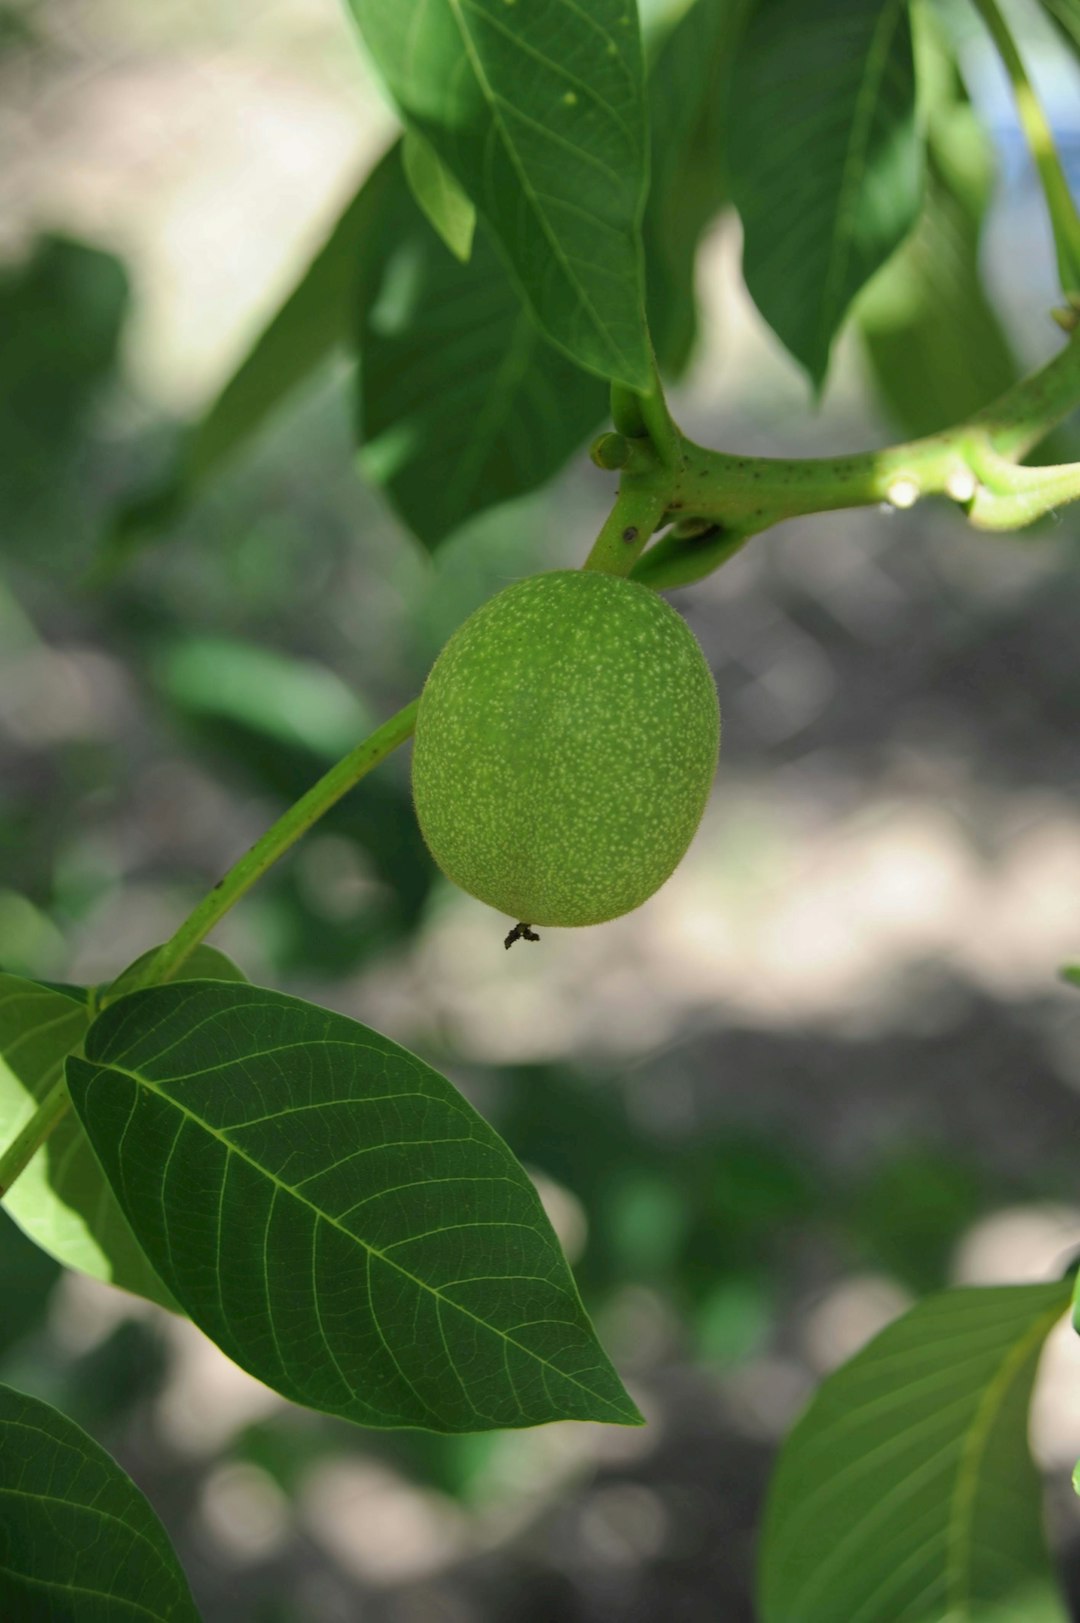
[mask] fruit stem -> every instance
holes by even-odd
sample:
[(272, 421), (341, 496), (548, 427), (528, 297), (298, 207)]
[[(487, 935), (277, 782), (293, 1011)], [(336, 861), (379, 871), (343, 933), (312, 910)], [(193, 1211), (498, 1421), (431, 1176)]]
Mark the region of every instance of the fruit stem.
[(581, 568), (626, 577), (649, 542), (667, 509), (671, 486), (670, 477), (659, 469), (648, 474), (622, 477), (614, 505)]
[[(668, 408), (654, 354), (651, 358), (652, 385), (646, 393), (635, 393), (616, 383), (611, 386), (611, 410), (617, 433), (601, 435), (592, 448), (593, 460), (601, 467), (620, 467), (622, 476), (614, 505), (582, 567), (623, 577), (628, 575), (663, 519), (671, 501), (682, 467), (685, 444)], [(617, 456), (608, 456), (609, 442), (621, 440)]]

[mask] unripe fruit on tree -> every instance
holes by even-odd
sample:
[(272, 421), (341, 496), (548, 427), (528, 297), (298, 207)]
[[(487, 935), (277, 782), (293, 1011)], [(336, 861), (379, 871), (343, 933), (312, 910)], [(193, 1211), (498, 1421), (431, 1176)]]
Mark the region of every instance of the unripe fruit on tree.
[(602, 923), (635, 909), (661, 886), (684, 856), (704, 811), (717, 761), (720, 721), (715, 685), (699, 645), (681, 616), (647, 587), (597, 572), (574, 570), (536, 575), (510, 586), (480, 607), (451, 637), (430, 671), (418, 708), (412, 768), (414, 801), (422, 833), (439, 868), (462, 888), (512, 918), (532, 925), (575, 926)]

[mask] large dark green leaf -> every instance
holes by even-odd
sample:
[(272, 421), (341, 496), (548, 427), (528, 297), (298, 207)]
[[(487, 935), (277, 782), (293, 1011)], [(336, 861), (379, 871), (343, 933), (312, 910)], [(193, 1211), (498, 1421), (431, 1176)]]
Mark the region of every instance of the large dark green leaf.
[[(77, 1117), (69, 1111), (28, 1164), (4, 1199), (5, 1209), (33, 1241), (63, 1264), (175, 1309), (176, 1304), (148, 1262), (112, 1192)], [(65, 992), (14, 976), (0, 974), (0, 1145), (6, 1145), (32, 1116), (34, 1109), (62, 1074), (66, 1055), (83, 1041), (93, 1014), (84, 994), (78, 988)], [(184, 974), (227, 979), (242, 978), (234, 965), (214, 949), (200, 945), (186, 964)], [(144, 955), (124, 975), (132, 974), (150, 955)]]
[[(434, 546), (474, 514), (537, 488), (553, 476), (607, 414), (606, 389), (547, 342), (526, 309), (488, 229), (470, 239), (470, 206), (430, 143), (411, 130), (374, 171), (284, 305), (204, 418), (189, 433), (180, 462), (159, 495), (133, 505), (122, 524), (153, 525), (172, 517), (264, 423), (333, 348), (360, 341), (360, 418), (364, 468), (427, 546)], [(700, 234), (724, 198), (723, 119), (732, 46), (746, 0), (698, 0), (663, 43), (651, 73), (654, 182), (647, 215), (650, 303), (661, 362), (675, 373), (685, 364), (694, 334), (693, 263)], [(456, 261), (431, 231), (432, 222), (454, 250)]]
[(763, 1623), (954, 1623), (1064, 1623), (1065, 1614), (1051, 1574), (1041, 1512), (1041, 1484), (1027, 1446), (1027, 1416), (1032, 1385), (1044, 1340), (1069, 1303), (1069, 1282), (947, 1291), (926, 1298), (824, 1382), (781, 1453), (768, 1504), (759, 1569)]
[(915, 222), (921, 197), (922, 163), (915, 108), (915, 74), (908, 7), (902, 0), (759, 0), (739, 50), (731, 107), (729, 157), (732, 194), (745, 229), (743, 265), (747, 285), (762, 314), (819, 388), (824, 381), (833, 339), (855, 294), (896, 248)]
[(0, 1320), (0, 1368), (5, 1364), (9, 1353), (22, 1338), (39, 1329), (49, 1307), (50, 1292), (61, 1275), (58, 1263), (31, 1241), (7, 1213), (5, 1208), (0, 1208), (0, 1299), (5, 1305)]
[(79, 1426), (47, 1404), (6, 1387), (0, 1387), (0, 1614), (14, 1623), (137, 1623), (141, 1619), (169, 1623), (198, 1623), (198, 1615), (183, 1573), (162, 1524), (130, 1478)]
[(597, 1341), (537, 1194), (506, 1146), (444, 1078), (399, 1046), (348, 1019), (272, 991), (199, 982), (135, 993), (105, 1011), (88, 1034), (84, 1058), (68, 1062), (73, 1101), (133, 1228), (177, 1300), (232, 1359), (292, 1400), (370, 1425), (463, 1431), (531, 1425), (564, 1417), (634, 1423), (639, 1417)]
[[(419, 538), (432, 548), (475, 513), (539, 487), (557, 471), (605, 416), (606, 390), (547, 342), (528, 314), (486, 228), (479, 228), (467, 264), (454, 257), (439, 239), (405, 179), (400, 142), (377, 167), (287, 301), (205, 417), (190, 432), (184, 452), (161, 492), (131, 504), (117, 523), (119, 537), (169, 521), (316, 368), (330, 350), (359, 340), (361, 351), (359, 428), (364, 445), (362, 468), (383, 489)], [(444, 214), (446, 230), (461, 230)]]
[(607, 407), (603, 384), (578, 369), (546, 340), (522, 304), (485, 227), (478, 228), (469, 262), (463, 265), (449, 253), (420, 211), (401, 178), (382, 213), (378, 238), (368, 246), (372, 296), (363, 308), (360, 329), (360, 424), (363, 470), (384, 488), (415, 533), (431, 548), (476, 512), (527, 492), (548, 480), (601, 420)]
[(423, 134), (489, 223), (529, 303), (548, 336), (582, 366), (632, 387), (646, 389), (651, 378), (643, 306), (639, 229), (645, 193), (647, 161), (643, 73), (636, 9), (630, 0), (560, 0), (508, 5), (505, 0), (349, 0), (368, 47), (406, 119)]
[(735, 50), (750, 0), (695, 0), (662, 41), (649, 71), (649, 103), (651, 138), (651, 185), (643, 228), (646, 258), (647, 302), (652, 340), (663, 371), (678, 376), (689, 360), (696, 334), (695, 259), (702, 234), (727, 201), (726, 130)]

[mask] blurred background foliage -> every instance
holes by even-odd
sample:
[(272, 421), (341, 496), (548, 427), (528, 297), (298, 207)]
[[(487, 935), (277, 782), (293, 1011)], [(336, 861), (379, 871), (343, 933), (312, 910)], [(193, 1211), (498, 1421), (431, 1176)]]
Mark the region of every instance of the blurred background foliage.
[[(1080, 549), (1075, 511), (1020, 539), (973, 536), (950, 512), (816, 517), (762, 539), (715, 578), (675, 598), (709, 653), (724, 708), (725, 748), (713, 806), (686, 865), (652, 903), (629, 919), (505, 954), (500, 921), (433, 874), (410, 811), (404, 754), (363, 785), (229, 918), (218, 939), (251, 975), (364, 1019), (443, 1067), (493, 1121), (536, 1178), (608, 1345), (652, 1424), (643, 1433), (565, 1426), (492, 1438), (370, 1434), (282, 1405), (170, 1314), (59, 1271), (6, 1218), (0, 1233), (0, 1377), (59, 1404), (111, 1449), (145, 1489), (174, 1537), (207, 1620), (580, 1623), (749, 1618), (754, 1533), (772, 1452), (815, 1381), (917, 1295), (949, 1281), (1044, 1277), (1080, 1239), (1074, 1148), (1080, 1123), (1080, 1001), (1055, 975), (1080, 946)], [(355, 468), (352, 368), (332, 352), (247, 454), (121, 562), (102, 569), (103, 542), (124, 502), (165, 476), (189, 420), (230, 373), (393, 130), (338, 6), (269, 0), (145, 8), (132, 0), (19, 0), (0, 9), (0, 961), (31, 976), (97, 981), (163, 937), (244, 846), (359, 734), (414, 693), (444, 638), (481, 599), (524, 572), (578, 561), (603, 514), (612, 482), (578, 457), (548, 493), (484, 514), (429, 560)], [(821, 412), (744, 297), (732, 219), (711, 226), (698, 267), (702, 338), (674, 408), (694, 437), (735, 450), (813, 455), (939, 424), (935, 274), (977, 275), (987, 378), (1051, 354), (1052, 257), (1004, 88), (974, 41), (963, 65), (997, 142), (984, 246), (941, 167), (932, 182), (950, 200), (869, 291), (860, 337), (848, 335)], [(1080, 1448), (1080, 1357), (1063, 1335), (1045, 1359), (1034, 1430), (1063, 1561), (1079, 1593), (1080, 1554), (1066, 1480)], [(1071, 171), (1080, 183), (1076, 85), (1059, 63), (1045, 81)], [(885, 399), (873, 385), (875, 355), (908, 362)]]

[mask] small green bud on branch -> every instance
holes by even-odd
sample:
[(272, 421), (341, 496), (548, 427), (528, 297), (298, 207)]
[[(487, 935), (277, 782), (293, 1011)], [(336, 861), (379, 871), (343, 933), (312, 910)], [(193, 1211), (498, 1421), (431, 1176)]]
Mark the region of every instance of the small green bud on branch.
[(632, 440), (617, 432), (608, 431), (598, 436), (590, 448), (590, 457), (595, 465), (605, 471), (620, 471), (632, 475), (646, 474), (656, 469), (657, 461), (649, 439)]
[(630, 442), (619, 432), (608, 431), (598, 436), (590, 448), (590, 456), (595, 465), (603, 470), (614, 471), (625, 468), (630, 456)]

